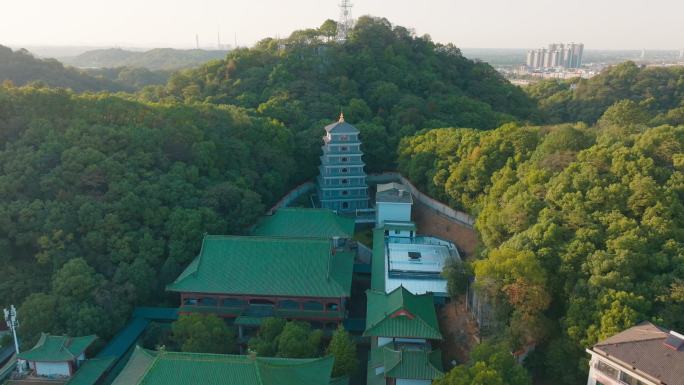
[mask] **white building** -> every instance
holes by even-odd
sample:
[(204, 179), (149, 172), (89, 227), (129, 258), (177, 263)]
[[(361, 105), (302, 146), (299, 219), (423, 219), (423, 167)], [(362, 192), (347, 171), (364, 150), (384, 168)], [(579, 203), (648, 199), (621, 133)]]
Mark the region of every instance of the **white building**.
[[(413, 201), (411, 193), (406, 186), (398, 183), (378, 184), (375, 198), (376, 204), (376, 227), (381, 228), (387, 224), (395, 226), (395, 230), (400, 229), (396, 226), (405, 226), (411, 224), (411, 212)], [(408, 236), (413, 234), (404, 234)], [(414, 224), (412, 229), (415, 230)], [(409, 232), (412, 230), (404, 230)]]
[(589, 376), (586, 385), (684, 385), (684, 335), (661, 328), (649, 322), (644, 322), (600, 342), (586, 351), (591, 355)]
[(443, 269), (450, 259), (460, 259), (457, 249), (453, 243), (434, 237), (416, 235), (416, 224), (411, 221), (411, 211), (413, 202), (411, 194), (407, 186), (397, 183), (378, 184), (376, 195), (376, 231), (382, 230), (383, 235), (382, 240), (378, 239), (378, 245), (374, 244), (374, 255), (378, 258), (374, 263), (383, 264), (382, 269), (384, 276), (384, 291), (389, 293), (402, 286), (414, 294), (432, 293), (437, 297), (447, 297), (447, 283), (441, 274)]

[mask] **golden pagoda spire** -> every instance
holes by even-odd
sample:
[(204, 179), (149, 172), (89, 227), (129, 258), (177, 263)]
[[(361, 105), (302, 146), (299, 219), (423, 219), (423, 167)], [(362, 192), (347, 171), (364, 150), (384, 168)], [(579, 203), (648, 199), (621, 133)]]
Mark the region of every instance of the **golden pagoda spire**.
[(340, 114), (339, 121), (339, 123), (343, 123), (344, 121), (344, 116), (342, 111)]

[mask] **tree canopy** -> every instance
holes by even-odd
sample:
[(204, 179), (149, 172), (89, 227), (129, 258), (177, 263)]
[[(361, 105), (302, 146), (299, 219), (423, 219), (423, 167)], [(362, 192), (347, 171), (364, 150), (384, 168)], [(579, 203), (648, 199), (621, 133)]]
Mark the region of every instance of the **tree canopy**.
[(172, 324), (172, 330), (171, 339), (178, 347), (182, 352), (215, 353), (220, 354), (233, 353), (237, 352), (237, 342), (234, 328), (228, 326), (224, 320), (213, 314), (190, 314), (188, 315), (181, 315), (178, 320)]
[[(577, 362), (570, 367), (584, 370), (582, 349), (646, 319), (676, 330), (684, 328), (684, 305), (680, 295), (684, 274), (684, 180), (682, 154), (684, 147), (684, 126), (648, 126), (638, 105), (631, 101), (621, 101), (606, 110), (595, 128), (581, 124), (534, 127), (507, 125), (491, 131), (477, 131), (469, 129), (436, 129), (403, 140), (399, 149), (400, 170), (428, 191), (478, 215), (476, 225), (483, 243), (481, 258), (473, 262), (476, 289), (487, 296), (496, 307), (506, 328), (504, 334), (513, 350), (536, 343), (540, 358), (546, 352), (562, 362)], [(546, 377), (573, 384), (578, 377), (561, 375), (567, 370), (547, 361), (538, 369)]]
[(360, 18), (344, 45), (332, 40), (332, 24), (327, 22), (317, 29), (296, 31), (286, 39), (264, 39), (251, 48), (243, 48), (231, 51), (224, 60), (213, 61), (196, 69), (181, 71), (173, 75), (165, 87), (152, 87), (141, 92), (142, 96), (154, 101), (200, 101), (215, 104), (229, 104), (244, 107), (258, 115), (278, 120), (293, 132), (296, 145), (300, 150), (298, 168), (303, 177), (315, 176), (320, 146), (321, 127), (328, 123), (343, 111), (348, 120), (361, 130), (369, 171), (378, 171), (392, 166), (395, 160), (395, 148), (401, 136), (413, 134), (419, 129), (449, 126), (463, 126), (477, 128), (494, 128), (504, 122), (527, 118), (534, 110), (533, 102), (518, 88), (508, 82), (488, 64), (465, 59), (456, 46), (433, 43), (428, 35), (419, 37), (406, 28), (393, 25), (385, 19), (365, 16)]
[[(239, 234), (255, 221), (267, 205), (276, 201), (293, 183), (294, 159), (291, 133), (280, 124), (268, 119), (250, 117), (243, 109), (229, 106), (142, 103), (129, 98), (107, 95), (77, 95), (64, 90), (28, 87), (0, 88), (0, 246), (0, 301), (4, 305), (25, 302), (22, 332), (27, 337), (41, 331), (77, 335), (95, 333), (105, 339), (112, 335), (128, 317), (134, 305), (165, 303), (164, 288), (197, 253), (204, 233)], [(55, 306), (65, 310), (64, 317), (50, 317)]]
[(608, 68), (592, 79), (548, 80), (542, 81), (525, 88), (528, 94), (537, 101), (539, 108), (539, 121), (554, 123), (582, 121), (591, 124), (597, 121), (610, 106), (621, 100), (629, 100), (638, 104), (644, 109), (645, 116), (654, 120), (654, 125), (665, 124), (677, 125), (684, 124), (684, 68), (680, 66), (666, 67), (640, 67), (632, 62), (626, 62)]

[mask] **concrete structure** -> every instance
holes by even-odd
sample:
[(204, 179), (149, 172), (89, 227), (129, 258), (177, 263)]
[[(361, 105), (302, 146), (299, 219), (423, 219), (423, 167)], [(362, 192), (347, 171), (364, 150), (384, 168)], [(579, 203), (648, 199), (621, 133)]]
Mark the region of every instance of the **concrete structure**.
[(582, 59), (584, 47), (582, 43), (557, 44), (549, 44), (548, 49), (544, 48), (528, 51), (526, 58), (526, 67), (534, 69), (567, 68), (574, 69), (582, 67)]
[(321, 207), (342, 212), (353, 212), (359, 209), (367, 209), (369, 205), (368, 190), (364, 168), (365, 164), (362, 159), (361, 143), (359, 139), (359, 130), (345, 121), (342, 114), (339, 121), (325, 127), (326, 134), (323, 138), (324, 143), (322, 147), (323, 153), (320, 158), (321, 164), (319, 168), (318, 187), (318, 196)]
[(409, 189), (404, 185), (396, 183), (377, 184), (376, 200), (375, 198), (376, 208), (376, 227), (384, 227), (386, 222), (397, 224), (407, 224), (411, 222), (411, 211), (413, 200)]
[(644, 322), (600, 342), (586, 351), (591, 355), (589, 376), (586, 385), (684, 385), (684, 335), (661, 328), (649, 322)]
[(407, 187), (398, 183), (378, 184), (376, 196), (376, 228), (374, 233), (373, 250), (373, 280), (382, 280), (383, 290), (388, 293), (400, 287), (404, 287), (414, 294), (434, 293), (438, 297), (447, 297), (447, 284), (441, 273), (447, 263), (451, 260), (460, 260), (455, 244), (435, 237), (416, 235), (416, 225), (411, 221), (412, 196)]
[(458, 252), (452, 243), (435, 237), (417, 236), (408, 238), (384, 235), (384, 275), (386, 292), (390, 292), (398, 287), (403, 286), (414, 294), (433, 293), (439, 297), (447, 297), (447, 283), (441, 274), (446, 264), (452, 259), (460, 259)]

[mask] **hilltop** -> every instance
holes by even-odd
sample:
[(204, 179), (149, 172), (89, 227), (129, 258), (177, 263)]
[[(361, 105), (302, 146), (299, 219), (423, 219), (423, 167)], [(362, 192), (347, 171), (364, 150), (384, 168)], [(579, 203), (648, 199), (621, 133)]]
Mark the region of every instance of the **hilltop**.
[(88, 51), (76, 56), (70, 57), (64, 57), (60, 59), (64, 63), (81, 68), (101, 68), (124, 67), (135, 67), (146, 68), (150, 70), (174, 70), (198, 66), (212, 60), (225, 58), (228, 51), (218, 50), (210, 50), (194, 49), (184, 50), (168, 48), (157, 48), (142, 52), (126, 50), (119, 48), (111, 48), (107, 49), (100, 49)]
[(231, 51), (224, 60), (213, 61), (191, 70), (180, 71), (172, 75), (167, 86), (144, 90), (142, 97), (151, 101), (178, 101), (236, 105), (253, 111), (256, 115), (278, 120), (295, 134), (295, 146), (301, 150), (297, 169), (302, 180), (314, 176), (318, 164), (320, 128), (342, 112), (361, 132), (364, 142), (367, 167), (372, 172), (394, 167), (396, 146), (401, 137), (413, 134), (421, 129), (453, 126), (492, 129), (506, 122), (524, 121), (534, 112), (534, 102), (519, 88), (512, 85), (487, 63), (477, 62), (465, 58), (457, 47), (433, 42), (428, 35), (417, 36), (405, 27), (392, 25), (387, 19), (365, 16), (360, 18), (346, 41), (342, 44), (334, 40), (335, 23), (329, 19), (320, 28), (295, 31), (286, 39), (266, 38), (251, 48), (243, 48)]
[(25, 49), (13, 50), (0, 44), (0, 82), (7, 80), (18, 86), (24, 85), (33, 82), (40, 82), (51, 87), (57, 87), (70, 88), (77, 92), (88, 91), (131, 91), (130, 87), (108, 80), (88, 75), (74, 68), (66, 67), (56, 59), (38, 59)]

